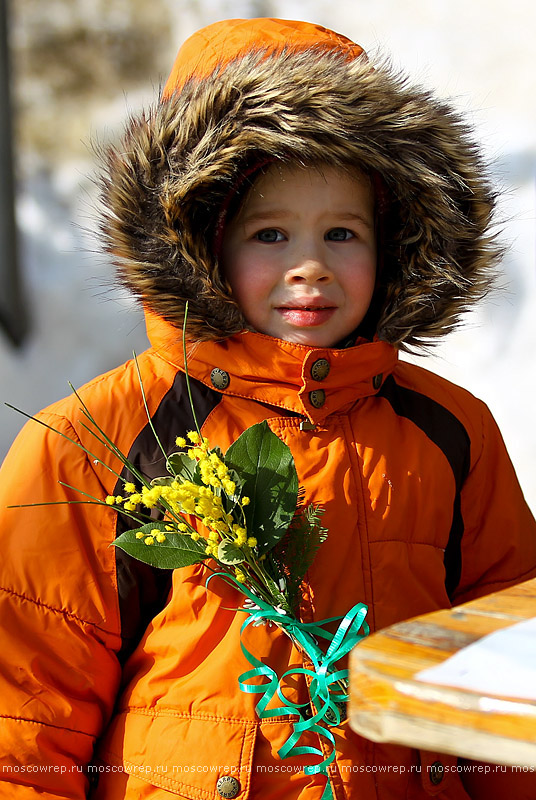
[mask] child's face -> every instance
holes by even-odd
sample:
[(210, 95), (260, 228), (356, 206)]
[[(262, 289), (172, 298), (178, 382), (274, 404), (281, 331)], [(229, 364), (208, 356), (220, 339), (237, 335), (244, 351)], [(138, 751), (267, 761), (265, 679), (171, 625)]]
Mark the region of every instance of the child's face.
[(333, 347), (356, 329), (368, 309), (375, 286), (376, 254), (374, 223), (374, 199), (369, 179), (357, 171), (347, 173), (328, 166), (321, 169), (272, 165), (253, 185), (236, 216), (227, 226), (223, 236), (222, 259), (224, 272), (232, 288), (233, 294), (249, 324), (258, 331), (288, 341), (320, 347)]

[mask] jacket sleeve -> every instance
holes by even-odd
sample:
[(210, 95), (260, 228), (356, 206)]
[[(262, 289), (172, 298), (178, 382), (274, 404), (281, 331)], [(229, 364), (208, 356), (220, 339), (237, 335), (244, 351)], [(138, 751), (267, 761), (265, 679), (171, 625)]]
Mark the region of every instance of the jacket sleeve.
[(461, 493), (461, 508), (463, 523), (461, 543), (461, 567), (460, 580), (453, 598), (454, 604), (459, 604), (529, 579), (536, 575), (536, 523), (524, 497), (498, 427), (487, 407), (479, 402), (481, 416), (478, 436), (471, 439), (471, 467)]
[[(120, 673), (116, 652), (120, 645), (119, 615), (115, 582), (114, 548), (109, 546), (114, 537), (115, 515), (111, 508), (63, 501), (84, 499), (60, 483), (65, 482), (101, 499), (107, 494), (91, 460), (79, 447), (31, 420), (17, 438), (0, 471), (0, 528), (3, 546), (0, 564), (0, 711), (2, 718), (0, 744), (0, 795), (6, 800), (65, 798), (76, 800), (86, 797), (88, 788), (87, 771), (95, 742), (110, 717), (119, 683)], [(74, 440), (78, 437), (67, 419), (46, 413), (41, 419)], [(7, 508), (28, 503), (39, 504), (29, 508)]]

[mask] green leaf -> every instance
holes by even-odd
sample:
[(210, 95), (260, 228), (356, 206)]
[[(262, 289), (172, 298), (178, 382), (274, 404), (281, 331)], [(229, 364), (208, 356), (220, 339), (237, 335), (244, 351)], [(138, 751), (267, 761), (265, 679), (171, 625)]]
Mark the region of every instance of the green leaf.
[(266, 574), (264, 580), (270, 594), (271, 600), (274, 606), (278, 606), (290, 614), (294, 613), (289, 600), (286, 584), (286, 580), (282, 587), (280, 583), (275, 581), (271, 575)]
[(242, 495), (250, 498), (250, 504), (244, 507), (244, 511), (248, 533), (258, 540), (257, 550), (260, 555), (268, 551), (281, 539), (291, 522), (296, 509), (298, 488), (298, 479), (292, 454), (288, 446), (283, 442), (270, 430), (268, 423), (265, 421), (249, 427), (229, 448), (225, 456), (225, 463), (239, 474), (242, 487)]
[(236, 565), (244, 562), (244, 553), (239, 547), (232, 542), (228, 541), (220, 541), (218, 548), (218, 552), (217, 559), (222, 563), (228, 565)]
[(174, 453), (169, 455), (167, 459), (168, 467), (173, 474), (182, 481), (191, 481), (201, 486), (202, 483), (196, 461), (191, 459), (186, 453)]
[[(139, 528), (127, 531), (120, 536), (112, 543), (136, 559), (155, 567), (163, 569), (174, 569), (198, 563), (210, 557), (205, 552), (206, 543), (204, 539), (194, 542), (188, 534), (177, 534), (166, 531), (166, 523), (156, 522), (151, 522)], [(137, 532), (142, 532), (146, 535), (159, 532), (164, 532), (166, 536), (165, 542), (146, 545), (143, 539), (136, 539)]]
[(172, 476), (168, 476), (166, 477), (157, 477), (151, 480), (151, 486), (170, 486), (174, 479)]

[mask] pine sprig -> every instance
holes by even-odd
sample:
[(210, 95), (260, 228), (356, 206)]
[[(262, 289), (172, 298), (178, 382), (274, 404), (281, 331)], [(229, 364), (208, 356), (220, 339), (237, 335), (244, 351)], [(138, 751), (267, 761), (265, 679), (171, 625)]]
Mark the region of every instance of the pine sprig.
[[(315, 557), (320, 546), (327, 538), (328, 530), (320, 523), (325, 510), (318, 504), (311, 503), (306, 506), (299, 502), (293, 519), (286, 533), (270, 554), (277, 570), (285, 580), (285, 591), (291, 606), (295, 608), (299, 603), (303, 580)], [(299, 500), (303, 499), (303, 492), (299, 493)]]

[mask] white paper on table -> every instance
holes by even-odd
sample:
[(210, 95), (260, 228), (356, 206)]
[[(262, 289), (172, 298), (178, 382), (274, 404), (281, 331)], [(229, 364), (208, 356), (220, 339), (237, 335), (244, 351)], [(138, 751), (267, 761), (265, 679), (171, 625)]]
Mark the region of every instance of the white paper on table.
[(536, 617), (494, 632), (462, 649), (439, 665), (422, 671), (415, 675), (416, 679), (425, 682), (472, 690), (484, 695), (499, 695), (507, 697), (536, 700)]

